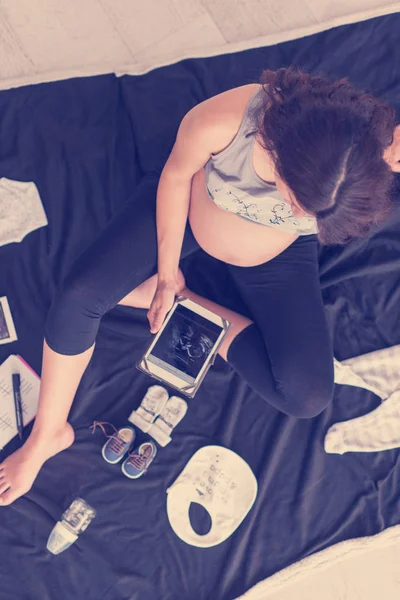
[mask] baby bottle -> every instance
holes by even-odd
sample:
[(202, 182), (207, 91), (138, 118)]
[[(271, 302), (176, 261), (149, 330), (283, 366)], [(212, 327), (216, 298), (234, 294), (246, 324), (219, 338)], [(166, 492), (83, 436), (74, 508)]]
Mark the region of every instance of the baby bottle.
[(96, 515), (96, 511), (84, 500), (78, 497), (71, 504), (62, 515), (60, 520), (56, 524), (50, 534), (47, 544), (47, 550), (54, 554), (59, 554), (72, 545), (77, 540), (79, 535), (85, 530)]

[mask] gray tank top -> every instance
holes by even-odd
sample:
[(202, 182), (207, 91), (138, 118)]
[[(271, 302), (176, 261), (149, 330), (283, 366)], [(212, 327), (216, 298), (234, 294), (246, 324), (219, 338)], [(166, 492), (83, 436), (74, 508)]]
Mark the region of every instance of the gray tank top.
[(316, 219), (310, 216), (296, 217), (292, 214), (291, 207), (283, 198), (275, 186), (266, 182), (258, 176), (253, 167), (253, 148), (258, 129), (256, 119), (257, 110), (261, 108), (264, 93), (261, 87), (252, 96), (247, 106), (239, 129), (234, 139), (224, 150), (216, 154), (212, 154), (204, 167), (206, 185), (209, 197), (221, 208), (244, 218), (266, 226), (301, 235), (308, 235), (317, 233), (317, 226)]

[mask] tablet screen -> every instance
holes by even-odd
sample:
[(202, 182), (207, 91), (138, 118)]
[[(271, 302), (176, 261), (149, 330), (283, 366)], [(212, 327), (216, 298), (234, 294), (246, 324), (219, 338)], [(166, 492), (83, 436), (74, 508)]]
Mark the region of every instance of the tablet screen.
[(223, 330), (220, 326), (183, 306), (178, 304), (172, 316), (166, 325), (160, 337), (151, 352), (151, 359), (156, 358), (158, 362), (171, 366), (173, 371), (177, 370), (186, 375), (188, 381), (194, 381), (199, 374), (204, 364)]

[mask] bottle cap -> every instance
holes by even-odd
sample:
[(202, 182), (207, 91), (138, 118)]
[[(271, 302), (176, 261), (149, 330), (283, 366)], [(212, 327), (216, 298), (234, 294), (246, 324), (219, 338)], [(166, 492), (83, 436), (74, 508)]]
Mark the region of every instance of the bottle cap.
[(56, 524), (50, 534), (47, 544), (47, 550), (53, 554), (58, 554), (62, 552), (69, 547), (78, 539), (78, 535), (71, 532), (63, 523), (59, 521)]

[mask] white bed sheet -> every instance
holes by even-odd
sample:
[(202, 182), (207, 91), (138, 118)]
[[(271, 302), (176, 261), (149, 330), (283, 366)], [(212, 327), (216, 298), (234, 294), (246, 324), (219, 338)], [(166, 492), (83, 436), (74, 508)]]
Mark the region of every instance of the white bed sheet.
[(110, 72), (137, 74), (190, 57), (213, 56), (276, 43), (305, 36), (340, 25), (400, 11), (400, 2), (385, 0), (255, 0), (83, 0), (0, 0), (0, 90), (28, 84)]
[(242, 600), (400, 600), (400, 525), (387, 529), (375, 536), (349, 540), (328, 548), (301, 561), (279, 572), (255, 586), (239, 599)]

